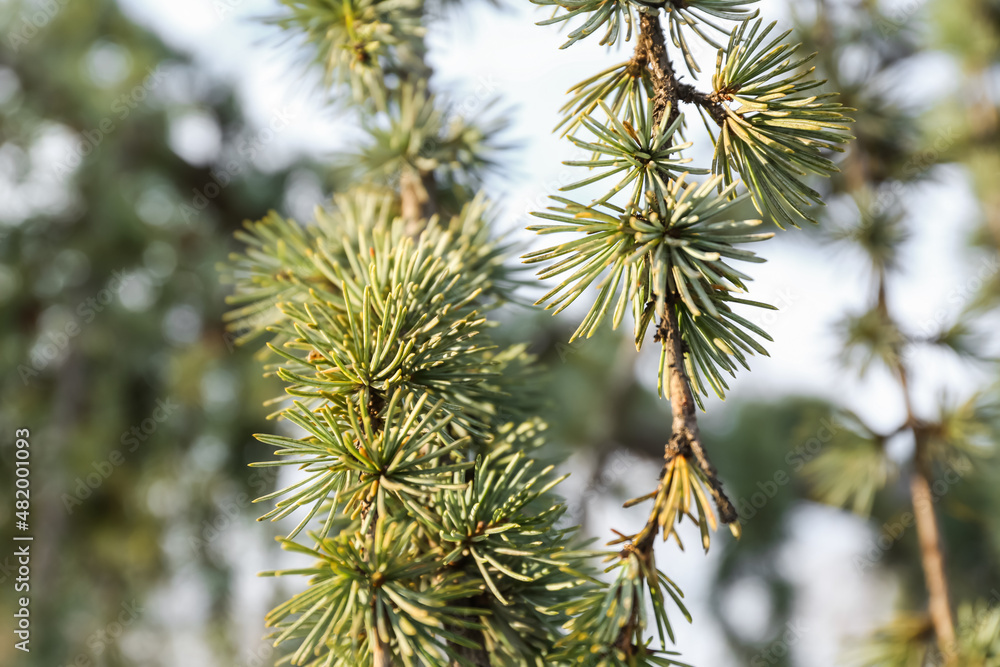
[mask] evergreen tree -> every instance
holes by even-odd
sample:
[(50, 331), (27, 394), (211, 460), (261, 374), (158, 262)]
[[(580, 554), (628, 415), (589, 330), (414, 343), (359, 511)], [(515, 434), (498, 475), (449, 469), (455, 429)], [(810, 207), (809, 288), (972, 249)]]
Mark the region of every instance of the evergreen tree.
[[(267, 370), (286, 384), (274, 416), (295, 425), (287, 433), (258, 435), (279, 457), (256, 465), (297, 467), (301, 473), (291, 485), (259, 499), (274, 502), (263, 518), (282, 519), (302, 508), (301, 519), (281, 543), (313, 564), (271, 574), (308, 576), (309, 586), (270, 613), (277, 641), (295, 644), (286, 660), (294, 665), (676, 665), (671, 618), (686, 614), (678, 587), (657, 567), (653, 546), (656, 536), (680, 538), (675, 527), (686, 516), (700, 526), (704, 549), (719, 519), (739, 535), (737, 515), (703, 446), (695, 410), (710, 389), (723, 397), (726, 381), (769, 336), (737, 311), (742, 307), (769, 307), (743, 297), (749, 277), (733, 264), (763, 261), (738, 245), (772, 237), (745, 213), (745, 201), (777, 225), (799, 225), (822, 200), (805, 178), (837, 171), (828, 154), (848, 140), (846, 110), (812, 78), (808, 61), (742, 0), (643, 3), (624, 0), (555, 0), (553, 22), (583, 20), (569, 34), (568, 46), (602, 29), (602, 45), (630, 40), (637, 25), (634, 56), (574, 87), (560, 128), (594, 157), (574, 164), (597, 171), (567, 191), (619, 175), (610, 190), (586, 205), (558, 196), (534, 232), (574, 234), (572, 240), (526, 255), (528, 263), (546, 262), (541, 277), (569, 276), (539, 301), (560, 312), (593, 286), (598, 295), (572, 338), (593, 335), (609, 314), (616, 328), (631, 308), (637, 348), (649, 334), (661, 345), (660, 387), (674, 411), (660, 482), (652, 492), (627, 504), (653, 500), (649, 520), (636, 534), (618, 533), (614, 551), (585, 551), (566, 522), (552, 465), (542, 460), (546, 426), (534, 415), (528, 380), (532, 362), (523, 347), (492, 343), (490, 313), (510, 299), (520, 279), (505, 263), (509, 249), (489, 234), (489, 206), (476, 191), (496, 145), (495, 129), (447, 119), (447, 104), (430, 91), (423, 38), (428, 8), (422, 2), (289, 0), (279, 25), (306, 38), (336, 92), (350, 92), (368, 136), (355, 159), (354, 181), (306, 226), (271, 214), (239, 235), (248, 247), (226, 269), (237, 286), (230, 325), (243, 341), (266, 337)], [(699, 70), (687, 42), (700, 38), (719, 49), (710, 93), (680, 81), (669, 54), (661, 17), (690, 72)], [(716, 147), (710, 168), (688, 166), (684, 105), (698, 109)], [(612, 581), (598, 579), (594, 564), (603, 557)]]
[[(979, 509), (994, 495), (996, 468), (989, 463), (1000, 430), (996, 380), (972, 384), (963, 398), (940, 391), (935, 413), (919, 409), (914, 400), (915, 377), (927, 383), (929, 353), (962, 359), (995, 377), (996, 358), (988, 319), (995, 314), (997, 288), (997, 210), (995, 193), (998, 135), (996, 105), (977, 94), (943, 101), (935, 108), (908, 111), (892, 103), (884, 92), (859, 82), (841, 81), (835, 65), (839, 50), (831, 47), (820, 65), (860, 110), (858, 139), (845, 162), (844, 177), (834, 185), (839, 214), (831, 214), (823, 242), (846, 246), (866, 259), (872, 282), (871, 295), (861, 311), (848, 313), (840, 322), (844, 363), (863, 377), (874, 367), (890, 373), (904, 408), (903, 419), (893, 428), (880, 431), (849, 411), (843, 410), (848, 436), (835, 441), (803, 469), (816, 499), (849, 509), (865, 518), (875, 515), (884, 528), (873, 551), (860, 556), (855, 564), (861, 572), (875, 568), (884, 551), (909, 530), (915, 533), (911, 550), (905, 556), (913, 585), (895, 619), (861, 647), (847, 653), (859, 665), (943, 665), (947, 667), (1000, 664), (1000, 612), (996, 588), (984, 594), (983, 582), (996, 579), (995, 555), (984, 525), (987, 518)], [(968, 284), (954, 286), (947, 305), (960, 306), (956, 315), (923, 322), (907, 321), (895, 301), (892, 283), (903, 275), (902, 250), (916, 233), (909, 194), (930, 179), (937, 165), (963, 161), (969, 169), (973, 194), (980, 200), (980, 229), (975, 236), (977, 267)], [(818, 44), (869, 44), (877, 55), (870, 65), (874, 80), (920, 48), (912, 22), (932, 18), (931, 40), (963, 62), (970, 90), (977, 89), (985, 68), (996, 59), (1000, 25), (995, 8), (975, 3), (931, 3), (918, 17), (911, 11), (899, 18), (876, 6), (864, 7), (865, 18), (839, 25), (832, 10), (821, 2), (810, 35)], [(912, 441), (912, 451), (905, 457), (890, 455), (890, 442)], [(978, 570), (976, 582), (961, 581), (971, 568)], [(955, 595), (955, 580), (972, 588)]]

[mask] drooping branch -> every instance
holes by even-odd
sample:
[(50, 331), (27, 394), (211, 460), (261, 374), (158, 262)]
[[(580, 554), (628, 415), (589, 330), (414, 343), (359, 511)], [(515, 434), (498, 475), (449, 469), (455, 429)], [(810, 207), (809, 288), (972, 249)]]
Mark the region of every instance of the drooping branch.
[[(704, 474), (723, 523), (732, 524), (738, 520), (736, 509), (724, 492), (715, 467), (709, 460), (701, 439), (690, 381), (684, 365), (684, 346), (675, 309), (677, 295), (668, 293), (665, 297), (664, 315), (657, 329), (656, 340), (662, 342), (666, 349), (668, 373), (667, 383), (672, 413), (672, 434), (664, 449), (664, 460), (658, 488), (652, 496), (659, 496), (669, 482), (666, 473), (671, 462), (678, 456), (692, 456)], [(716, 108), (705, 95), (698, 93), (690, 86), (679, 84), (667, 52), (658, 16), (642, 13), (640, 21), (640, 30), (632, 62), (635, 67), (648, 67), (653, 85), (653, 126), (657, 125), (669, 107), (668, 126), (680, 115), (678, 101), (692, 101), (699, 99), (710, 108)], [(653, 546), (661, 528), (658, 512), (655, 506), (642, 530), (630, 537), (619, 534), (622, 541), (627, 541), (620, 555), (624, 559), (635, 553), (653, 572)], [(635, 648), (632, 635), (638, 619), (637, 610), (618, 634), (616, 646), (628, 655), (633, 655)]]
[[(692, 454), (708, 481), (709, 488), (724, 523), (734, 523), (738, 518), (736, 510), (724, 491), (716, 469), (709, 459), (702, 442), (696, 415), (696, 406), (684, 362), (684, 346), (675, 309), (677, 295), (669, 293), (665, 295), (666, 311), (657, 329), (657, 339), (663, 343), (666, 349), (669, 374), (668, 383), (672, 414), (672, 436), (665, 448), (665, 466), (674, 456)], [(711, 109), (716, 109), (719, 103), (708, 102), (708, 97), (689, 86), (679, 84), (665, 46), (664, 36), (658, 16), (643, 13), (640, 20), (641, 30), (637, 41), (634, 62), (647, 64), (651, 75), (654, 94), (654, 125), (669, 106), (669, 125), (679, 114), (678, 100), (683, 101), (681, 94), (692, 100), (701, 99)], [(651, 544), (656, 531), (644, 531), (643, 540)]]

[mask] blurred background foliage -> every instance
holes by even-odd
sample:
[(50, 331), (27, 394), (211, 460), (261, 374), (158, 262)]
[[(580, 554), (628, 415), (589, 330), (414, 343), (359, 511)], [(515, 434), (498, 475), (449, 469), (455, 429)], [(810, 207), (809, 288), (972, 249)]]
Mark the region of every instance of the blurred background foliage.
[[(38, 550), (32, 564), (33, 652), (17, 656), (8, 638), (0, 644), (0, 665), (272, 665), (272, 650), (261, 641), (264, 612), (276, 598), (271, 584), (253, 578), (280, 558), (248, 500), (272, 488), (275, 480), (245, 464), (269, 456), (250, 435), (265, 430), (263, 400), (277, 392), (222, 326), (224, 294), (215, 266), (234, 248), (232, 233), (246, 219), (260, 219), (270, 208), (289, 215), (300, 175), (315, 174), (330, 195), (337, 171), (306, 156), (268, 162), (265, 131), (248, 120), (231, 86), (126, 17), (114, 1), (91, 0), (85, 3), (7, 2), (0, 10), (0, 329), (0, 463), (4, 490), (13, 478), (13, 429), (31, 429), (33, 480), (31, 525)], [(918, 331), (933, 345), (949, 347), (979, 365), (984, 396), (995, 396), (995, 367), (984, 364), (1000, 298), (1000, 123), (1000, 3), (995, 0), (851, 1), (790, 2), (800, 39), (858, 119), (840, 176), (821, 186), (832, 203), (822, 229), (806, 232), (800, 242), (827, 245), (839, 235), (866, 253), (875, 269), (934, 272), (935, 266), (900, 266), (899, 246), (916, 233), (903, 203), (948, 164), (962, 168), (977, 199), (978, 231), (968, 242), (968, 260), (985, 266), (979, 283), (961, 293), (967, 307), (959, 321)], [(907, 512), (909, 497), (899, 457), (885, 459), (884, 486), (853, 506), (871, 513), (862, 519), (816, 505), (815, 468), (821, 452), (849, 451), (848, 463), (870, 438), (835, 403), (803, 396), (764, 401), (738, 394), (705, 418), (706, 441), (745, 523), (742, 541), (720, 540), (725, 548), (705, 564), (705, 593), (733, 665), (810, 665), (801, 646), (844, 629), (796, 625), (808, 600), (792, 549), (804, 517), (855, 522), (872, 543)], [(573, 453), (568, 493), (573, 517), (602, 538), (608, 524), (593, 517), (632, 495), (636, 475), (654, 476), (662, 456), (668, 409), (641, 378), (632, 344), (602, 329), (593, 340), (566, 345), (571, 323), (512, 306), (497, 337), (531, 344), (546, 368), (540, 379), (556, 441)], [(984, 457), (938, 502), (953, 604), (981, 599), (980, 613), (965, 608), (958, 618), (984, 619), (983, 604), (1000, 605), (1000, 480), (996, 457)], [(908, 529), (872, 558), (865, 548), (851, 566), (874, 581), (897, 581), (892, 606), (910, 614), (885, 631), (881, 657), (861, 657), (864, 664), (907, 665), (900, 652), (927, 631), (921, 616), (926, 599), (915, 531)], [(900, 347), (865, 313), (846, 313), (845, 337), (881, 359)], [(934, 69), (934, 58), (946, 58), (961, 77), (944, 82), (928, 76), (927, 87), (949, 87), (947, 95), (899, 95), (900, 73)], [(11, 557), (0, 551), (0, 614), (9, 619), (14, 605)], [(210, 150), (192, 151), (176, 139), (185, 124), (207, 122)], [(11, 501), (0, 502), (0, 537), (5, 546), (14, 530)], [(944, 416), (943, 442), (965, 439), (961, 418)], [(32, 32), (24, 21), (51, 4), (60, 8)], [(732, 601), (749, 586), (757, 603), (746, 612)], [(996, 416), (982, 418), (990, 444)]]

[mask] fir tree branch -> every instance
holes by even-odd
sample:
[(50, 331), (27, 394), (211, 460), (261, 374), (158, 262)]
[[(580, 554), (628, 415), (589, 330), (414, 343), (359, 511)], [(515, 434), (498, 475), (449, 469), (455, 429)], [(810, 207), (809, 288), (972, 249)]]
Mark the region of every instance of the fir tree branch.
[[(665, 296), (666, 307), (655, 337), (665, 345), (669, 375), (667, 383), (672, 413), (672, 435), (664, 449), (664, 461), (656, 496), (662, 493), (664, 485), (669, 484), (668, 466), (678, 456), (693, 457), (704, 474), (711, 494), (724, 524), (738, 521), (737, 512), (724, 492), (716, 470), (708, 458), (702, 443), (695, 411), (696, 407), (688, 376), (684, 366), (684, 345), (676, 312), (677, 295), (668, 292)], [(658, 16), (641, 13), (640, 30), (632, 63), (636, 67), (648, 67), (653, 87), (653, 125), (659, 124), (664, 113), (670, 113), (666, 124), (671, 125), (678, 117), (682, 91), (666, 49), (664, 37)], [(649, 570), (655, 571), (653, 548), (661, 523), (658, 509), (655, 505), (643, 529), (628, 540), (620, 555), (623, 560), (634, 555), (647, 565)], [(637, 649), (634, 643), (635, 626), (638, 621), (638, 611), (634, 611), (629, 620), (621, 629), (615, 646), (631, 657)], [(692, 87), (685, 86), (682, 95), (694, 101), (696, 93)], [(706, 96), (699, 96), (703, 101), (708, 102)]]
[[(737, 512), (725, 493), (715, 468), (709, 459), (702, 442), (696, 416), (696, 406), (690, 387), (690, 381), (684, 366), (684, 347), (675, 308), (677, 294), (666, 294), (665, 316), (659, 324), (656, 338), (665, 344), (668, 357), (669, 379), (669, 393), (673, 418), (671, 439), (665, 447), (665, 467), (675, 456), (692, 454), (708, 481), (709, 488), (724, 523), (734, 523), (738, 518)], [(641, 31), (637, 41), (634, 63), (648, 63), (654, 89), (654, 124), (658, 121), (669, 107), (670, 123), (679, 115), (678, 103), (682, 87), (678, 82), (665, 47), (664, 34), (657, 16), (643, 13), (640, 20)], [(651, 548), (657, 530), (644, 530), (641, 542), (645, 548)], [(692, 87), (686, 85), (684, 95), (689, 96), (697, 94), (699, 99), (708, 99), (702, 93), (694, 93)]]
[[(414, 165), (408, 165), (401, 170), (399, 188), (401, 218), (405, 221), (408, 235), (418, 237), (438, 210), (437, 197), (437, 186), (433, 171), (422, 169)], [(485, 648), (485, 639), (482, 630), (448, 625), (444, 627), (449, 631), (475, 643), (478, 648), (474, 649), (449, 642), (451, 648), (469, 664), (479, 667), (490, 667), (490, 660)], [(375, 659), (375, 667), (388, 667), (391, 663), (387, 662), (383, 665), (378, 662), (379, 652), (376, 646)], [(451, 663), (455, 667), (461, 667), (461, 663), (457, 659)], [(385, 657), (387, 661), (392, 656), (390, 651)], [(426, 69), (429, 78), (430, 67)], [(425, 90), (424, 94), (430, 96), (429, 92)]]

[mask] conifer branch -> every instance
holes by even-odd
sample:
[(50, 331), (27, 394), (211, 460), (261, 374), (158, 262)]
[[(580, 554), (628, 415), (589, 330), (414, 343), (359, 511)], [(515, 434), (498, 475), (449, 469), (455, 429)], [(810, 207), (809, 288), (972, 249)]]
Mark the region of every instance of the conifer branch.
[[(672, 42), (680, 48), (689, 71), (698, 71), (684, 33), (715, 43), (698, 25), (726, 34), (713, 20), (737, 22), (708, 94), (678, 81), (656, 10), (628, 0), (539, 0), (567, 11), (554, 22), (585, 14), (585, 25), (570, 34), (570, 44), (605, 24), (611, 43), (640, 26), (634, 57), (576, 86), (563, 123), (593, 136), (569, 139), (594, 153), (591, 160), (571, 164), (601, 171), (564, 189), (572, 191), (618, 173), (620, 181), (590, 206), (553, 196), (560, 205), (536, 216), (555, 222), (530, 228), (542, 234), (576, 232), (578, 239), (526, 255), (526, 263), (554, 260), (539, 276), (571, 275), (540, 300), (561, 311), (596, 281), (599, 295), (575, 335), (590, 337), (609, 313), (616, 328), (631, 305), (638, 348), (656, 317), (654, 341), (660, 342), (659, 390), (671, 400), (672, 428), (657, 489), (627, 505), (654, 499), (644, 530), (611, 543), (625, 543), (620, 553), (569, 550), (576, 531), (557, 526), (566, 508), (550, 490), (561, 481), (532, 457), (544, 439), (524, 390), (524, 346), (497, 347), (488, 339), (485, 312), (496, 307), (518, 283), (502, 263), (506, 249), (490, 237), (484, 204), (470, 189), (494, 162), (487, 156), (496, 129), (452, 121), (427, 87), (422, 0), (284, 1), (290, 12), (279, 24), (303, 31), (330, 78), (350, 84), (369, 138), (356, 159), (362, 183), (336, 198), (336, 208), (305, 228), (274, 215), (248, 226), (246, 255), (233, 257), (238, 307), (229, 317), (243, 337), (270, 336), (271, 372), (287, 384), (278, 415), (302, 429), (300, 438), (261, 434), (279, 458), (257, 465), (298, 467), (303, 478), (258, 500), (276, 501), (265, 517), (278, 521), (303, 508), (307, 513), (282, 546), (315, 559), (314, 567), (272, 573), (311, 575), (309, 586), (267, 616), (280, 642), (295, 641), (291, 665), (339, 667), (368, 662), (486, 667), (491, 664), (680, 665), (664, 646), (675, 640), (666, 608), (677, 609), (690, 621), (679, 588), (655, 565), (653, 539), (674, 536), (685, 515), (699, 526), (706, 551), (719, 514), (738, 536), (737, 515), (705, 450), (695, 413), (708, 389), (723, 397), (726, 380), (771, 338), (733, 306), (772, 307), (743, 298), (749, 278), (732, 263), (764, 261), (739, 245), (772, 237), (756, 231), (762, 220), (739, 217), (738, 205), (749, 198), (786, 219), (816, 198), (797, 178), (834, 168), (817, 152), (840, 140), (839, 106), (801, 93), (817, 83), (800, 81), (788, 45), (759, 47), (771, 28), (762, 29), (748, 0), (696, 0), (672, 5), (667, 15)], [(687, 165), (680, 104), (693, 104), (720, 127), (712, 176), (698, 183), (689, 177), (712, 172)], [(597, 580), (589, 560), (604, 555), (618, 575), (611, 584)], [(311, 548), (293, 540), (318, 515), (322, 522)], [(662, 649), (650, 645), (645, 603), (649, 602)], [(739, 195), (729, 169), (735, 165), (751, 192)], [(777, 159), (784, 170), (774, 181), (759, 166)]]
[[(684, 362), (684, 346), (676, 313), (676, 293), (665, 294), (666, 308), (656, 333), (656, 339), (665, 344), (669, 372), (668, 389), (673, 417), (671, 438), (665, 448), (665, 467), (674, 457), (692, 454), (707, 479), (709, 487), (723, 523), (730, 524), (738, 520), (737, 512), (725, 493), (715, 468), (709, 459), (702, 442), (696, 415), (696, 407)], [(648, 63), (654, 92), (653, 101), (655, 123), (669, 109), (669, 123), (673, 122), (679, 113), (678, 101), (681, 88), (666, 50), (664, 36), (658, 16), (642, 13), (640, 20), (640, 33), (637, 41), (634, 59), (636, 63)], [(644, 548), (651, 548), (656, 531), (650, 530), (643, 537)], [(689, 85), (684, 92), (690, 98), (693, 90)]]
[(718, 93), (705, 93), (698, 90), (692, 85), (679, 82), (666, 48), (665, 37), (658, 14), (640, 12), (640, 29), (633, 58), (630, 62), (631, 67), (641, 70), (647, 67), (650, 73), (654, 91), (654, 116), (657, 120), (669, 106), (671, 124), (680, 113), (679, 102), (697, 105), (702, 108), (721, 126), (725, 121), (725, 112), (722, 106), (722, 99)]
[[(401, 217), (406, 226), (407, 234), (412, 237), (416, 237), (433, 221), (438, 209), (436, 180), (433, 171), (408, 163), (400, 170), (399, 192)], [(481, 629), (444, 624), (446, 631), (463, 638), (475, 648), (449, 640), (449, 647), (469, 664), (475, 667), (490, 667), (490, 659), (485, 647), (485, 638)], [(425, 96), (425, 102), (432, 102), (426, 89), (421, 89), (416, 93)], [(463, 663), (456, 659), (451, 664), (455, 667), (466, 667)], [(426, 70), (425, 79), (429, 78), (430, 68), (420, 59)], [(376, 667), (383, 667), (378, 662), (379, 650), (375, 650)], [(386, 646), (385, 659), (391, 661), (391, 654)], [(386, 662), (384, 667), (389, 667), (392, 662)]]
[[(933, 476), (932, 463), (928, 446), (928, 429), (915, 415), (910, 394), (908, 370), (901, 360), (897, 369), (898, 377), (907, 415), (906, 423), (913, 429), (915, 445), (913, 467), (910, 483), (911, 499), (928, 595), (928, 611), (945, 667), (953, 667), (958, 660), (955, 626), (952, 613), (942, 546), (942, 540), (931, 487)], [(879, 308), (887, 309), (884, 273), (879, 280)]]
[[(955, 627), (950, 602), (939, 524), (934, 505), (934, 499), (931, 489), (933, 470), (931, 455), (929, 448), (928, 426), (916, 414), (912, 402), (908, 368), (898, 350), (890, 366), (895, 371), (906, 412), (906, 418), (903, 428), (912, 429), (915, 444), (910, 485), (911, 499), (928, 595), (928, 611), (945, 667), (953, 667), (958, 659)], [(889, 309), (886, 271), (884, 267), (878, 267), (875, 308), (886, 321), (891, 321)]]
[[(882, 361), (897, 383), (905, 410), (905, 418), (899, 427), (887, 433), (875, 431), (854, 415), (849, 416), (860, 432), (858, 437), (837, 445), (809, 464), (806, 473), (812, 480), (817, 496), (831, 504), (852, 506), (855, 512), (865, 516), (871, 511), (875, 493), (887, 484), (889, 464), (885, 449), (887, 440), (903, 432), (912, 433), (915, 444), (908, 484), (927, 596), (927, 612), (913, 623), (927, 624), (925, 630), (909, 639), (899, 639), (899, 644), (920, 643), (926, 648), (932, 635), (946, 667), (953, 667), (959, 663), (958, 639), (950, 601), (941, 533), (933, 491), (935, 458), (956, 453), (962, 445), (959, 439), (942, 448), (942, 435), (956, 429), (944, 416), (939, 424), (928, 422), (918, 417), (912, 402), (909, 370), (903, 348), (913, 344), (913, 338), (903, 334), (891, 314), (886, 279), (887, 267), (893, 266), (893, 255), (898, 239), (884, 233), (885, 229), (869, 238), (855, 239), (869, 254), (876, 276), (873, 305), (870, 311), (849, 321), (847, 347), (849, 351), (866, 350), (859, 364), (864, 370), (875, 357)], [(869, 226), (887, 226), (888, 222), (884, 219), (864, 221)], [(893, 639), (884, 639), (887, 646)]]
[(928, 610), (940, 650), (945, 659), (946, 667), (955, 666), (957, 657), (955, 628), (950, 603), (947, 578), (945, 573), (940, 531), (934, 505), (934, 497), (931, 490), (931, 467), (926, 455), (926, 437), (917, 430), (915, 467), (910, 480), (910, 489), (918, 540), (920, 546), (921, 560), (928, 592)]

